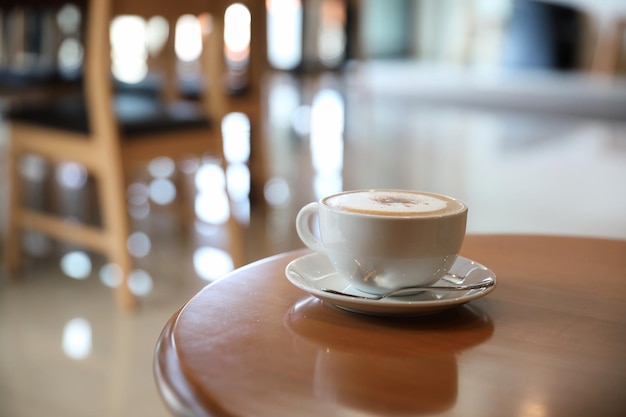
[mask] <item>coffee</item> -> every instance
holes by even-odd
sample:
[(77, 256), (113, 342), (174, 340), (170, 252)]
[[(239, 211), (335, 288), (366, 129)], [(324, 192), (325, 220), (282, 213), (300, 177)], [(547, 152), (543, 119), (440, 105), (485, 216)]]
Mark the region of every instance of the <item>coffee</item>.
[(296, 220), (296, 229), (303, 243), (311, 249), (328, 258), (337, 272), (356, 288), (365, 292), (378, 294), (405, 286), (431, 285), (439, 280), (451, 267), (457, 257), (465, 235), (467, 212), (467, 206), (459, 201), (445, 196), (408, 190), (379, 190), (348, 191), (307, 204), (298, 213)]
[(425, 216), (451, 214), (464, 210), (464, 205), (458, 201), (444, 196), (418, 192), (394, 190), (364, 190), (362, 191), (348, 192), (328, 197), (323, 201), (326, 205), (332, 208), (344, 211), (371, 215), (394, 216)]

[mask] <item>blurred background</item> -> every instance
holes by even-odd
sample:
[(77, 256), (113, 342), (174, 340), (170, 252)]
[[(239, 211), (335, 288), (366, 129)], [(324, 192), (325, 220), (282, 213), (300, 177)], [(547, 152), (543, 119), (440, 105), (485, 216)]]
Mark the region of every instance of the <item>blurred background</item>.
[[(534, 233), (626, 239), (626, 3), (618, 0), (500, 0), (266, 0), (263, 13), (252, 13), (245, 4), (234, 2), (219, 19), (224, 19), (224, 59), (229, 70), (222, 85), (228, 95), (245, 98), (252, 83), (259, 85), (259, 100), (225, 114), (218, 122), (222, 132), (223, 156), (177, 161), (160, 156), (127, 176), (127, 195), (131, 232), (126, 245), (135, 265), (127, 284), (141, 303), (134, 313), (120, 312), (114, 300), (108, 260), (101, 254), (27, 230), (22, 233), (23, 268), (14, 280), (3, 266), (0, 270), (0, 416), (169, 416), (156, 391), (151, 367), (154, 344), (167, 318), (200, 289), (236, 268), (268, 256), (302, 247), (293, 227), (296, 211), (308, 202), (341, 190), (365, 188), (403, 188), (445, 193), (469, 204), (468, 233)], [(12, 130), (4, 116), (20, 103), (41, 100), (47, 95), (81, 88), (83, 77), (85, 10), (89, 2), (2, 1), (0, 7), (0, 232), (6, 228), (8, 190), (7, 153)], [(206, 75), (198, 61), (202, 47), (198, 35), (207, 29), (205, 16), (182, 15), (173, 28), (162, 17), (119, 16), (110, 22), (111, 73), (118, 88), (158, 89), (159, 80), (146, 63), (161, 50), (169, 33), (175, 33), (180, 92), (192, 101)], [(86, 168), (72, 161), (53, 164), (32, 153), (20, 160), (24, 197), (31, 206), (59, 212), (70, 221), (97, 220), (99, 213), (92, 179)], [(252, 22), (266, 21), (264, 70), (259, 74), (248, 71)], [(193, 209), (181, 222), (179, 199)], [(189, 184), (193, 193), (181, 193), (180, 183)], [(250, 135), (260, 123), (261, 136)]]

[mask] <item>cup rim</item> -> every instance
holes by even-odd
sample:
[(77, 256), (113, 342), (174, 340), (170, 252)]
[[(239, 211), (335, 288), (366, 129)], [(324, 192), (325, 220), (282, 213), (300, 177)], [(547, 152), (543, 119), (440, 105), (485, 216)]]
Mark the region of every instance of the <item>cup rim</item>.
[[(426, 191), (406, 189), (380, 188), (371, 188), (367, 189), (362, 189), (346, 190), (325, 196), (320, 199), (319, 203), (329, 210), (347, 215), (393, 219), (427, 219), (449, 217), (463, 214), (468, 211), (468, 206), (462, 201), (453, 197), (444, 194)], [(435, 197), (440, 197), (444, 199), (450, 200), (460, 205), (460, 209), (450, 212), (445, 212), (437, 211), (427, 214), (404, 214), (396, 215), (369, 213), (359, 211), (343, 210), (331, 206), (327, 204), (327, 200), (336, 196), (355, 193), (362, 193), (364, 192), (395, 192), (425, 195)]]

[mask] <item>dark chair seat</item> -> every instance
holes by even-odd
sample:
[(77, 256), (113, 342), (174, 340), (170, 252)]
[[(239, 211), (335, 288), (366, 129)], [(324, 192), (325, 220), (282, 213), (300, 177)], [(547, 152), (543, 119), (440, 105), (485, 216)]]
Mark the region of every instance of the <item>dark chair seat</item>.
[[(114, 104), (122, 136), (131, 138), (135, 136), (201, 127), (208, 127), (211, 123), (197, 103), (181, 100), (166, 104), (150, 94), (121, 93), (116, 95)], [(88, 134), (90, 128), (86, 104), (82, 97), (73, 97), (51, 101), (25, 104), (11, 109), (7, 115), (8, 120), (19, 121), (50, 128), (54, 128)]]
[(2, 69), (0, 72), (0, 89), (9, 91), (14, 89), (31, 87), (36, 88), (62, 85), (73, 86), (78, 86), (82, 85), (82, 78), (78, 76), (74, 77), (65, 77), (56, 71), (42, 70), (34, 70), (22, 71)]
[(14, 71), (0, 70), (0, 99), (4, 100), (11, 106), (25, 102), (54, 97), (58, 97), (67, 96), (79, 93), (82, 89), (83, 82), (82, 78), (78, 77), (70, 78), (63, 77), (57, 73), (45, 71)]

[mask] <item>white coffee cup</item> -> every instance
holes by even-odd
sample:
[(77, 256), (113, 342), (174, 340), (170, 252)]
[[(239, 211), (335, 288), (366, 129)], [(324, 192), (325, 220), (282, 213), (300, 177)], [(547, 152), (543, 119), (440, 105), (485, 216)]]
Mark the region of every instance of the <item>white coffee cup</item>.
[[(432, 285), (445, 275), (456, 259), (463, 242), (466, 228), (467, 206), (459, 200), (443, 195), (415, 191), (374, 189), (349, 191), (325, 197), (302, 208), (296, 217), (296, 228), (301, 241), (311, 249), (328, 257), (336, 270), (355, 287), (365, 292), (379, 294), (389, 290), (409, 286)], [(319, 238), (312, 228), (312, 219), (317, 214)]]

